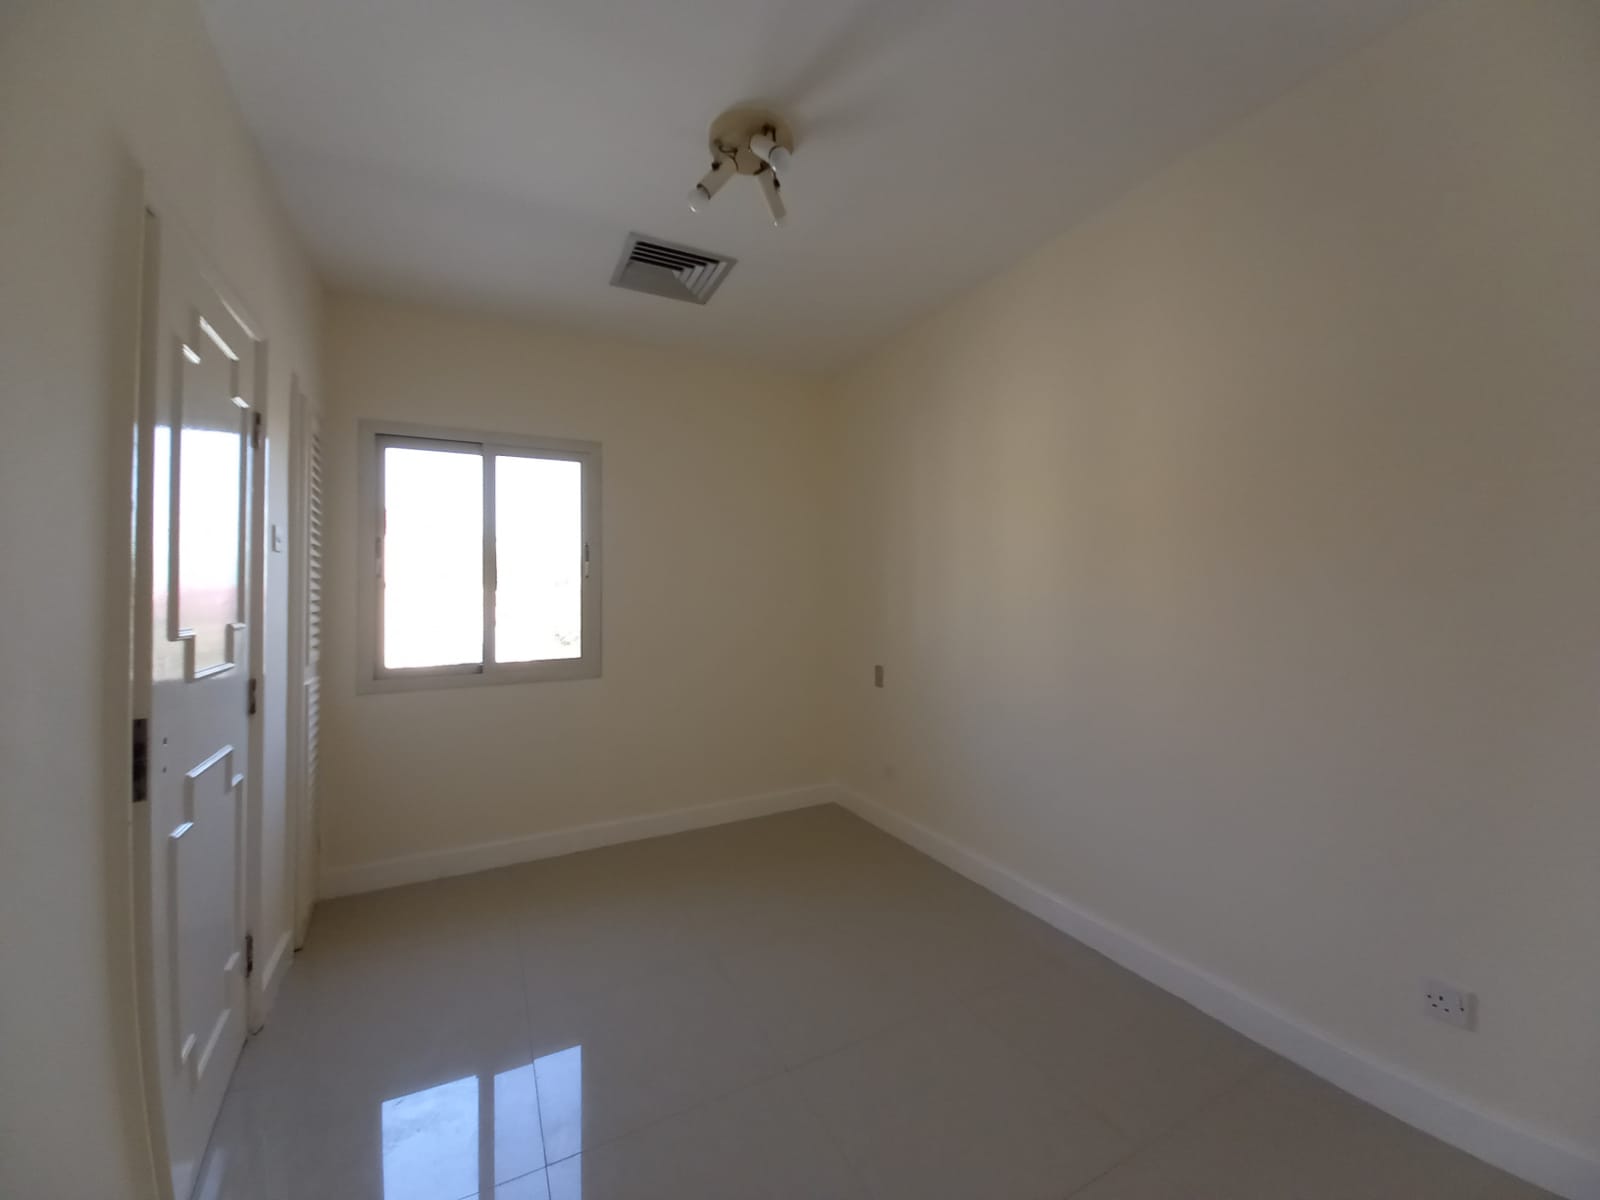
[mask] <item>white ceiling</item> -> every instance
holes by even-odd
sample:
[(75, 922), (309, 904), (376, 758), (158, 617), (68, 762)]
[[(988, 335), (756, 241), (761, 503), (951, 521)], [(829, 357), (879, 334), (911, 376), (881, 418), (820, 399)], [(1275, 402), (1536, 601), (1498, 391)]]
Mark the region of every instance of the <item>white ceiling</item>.
[[(786, 366), (829, 369), (1020, 256), (1210, 135), (1425, 5), (1415, 0), (203, 0), (209, 25), (239, 99), (313, 255), (329, 280), (385, 293), (518, 312), (570, 327), (744, 352)], [(786, 228), (771, 228), (753, 181), (734, 179), (703, 214), (688, 213), (685, 196), (706, 165), (706, 126), (726, 105), (764, 98), (790, 116), (798, 135)], [(706, 308), (611, 288), (608, 280), (630, 230), (733, 255), (740, 262)]]

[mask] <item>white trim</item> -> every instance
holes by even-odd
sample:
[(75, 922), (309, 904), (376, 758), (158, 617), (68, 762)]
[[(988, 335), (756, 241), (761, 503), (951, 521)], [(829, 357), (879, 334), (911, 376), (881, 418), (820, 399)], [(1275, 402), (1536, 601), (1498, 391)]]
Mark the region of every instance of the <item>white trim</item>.
[(1600, 1157), (1578, 1145), (1553, 1139), (1511, 1118), (1482, 1109), (1464, 1097), (1357, 1048), (1045, 888), (943, 834), (860, 793), (836, 784), (839, 803), (859, 816), (1285, 1058), (1406, 1123), (1510, 1173), (1571, 1200), (1594, 1200), (1600, 1196)]
[[(267, 843), (264, 836), (268, 798), (265, 784), (267, 697), (266, 625), (268, 609), (282, 583), (269, 574), (267, 532), (270, 520), (268, 467), (267, 420), (270, 403), (267, 342), (252, 335), (245, 340), (251, 355), (250, 407), (243, 413), (244, 455), (249, 465), (250, 509), (245, 525), (247, 549), (243, 617), (247, 625), (249, 678), (255, 682), (248, 724), (246, 809), (239, 818), (246, 822), (242, 886), (245, 900), (241, 933), (270, 927), (271, 919), (264, 910)], [(270, 1003), (265, 978), (246, 978), (246, 1035), (264, 1025)], [(229, 657), (236, 665), (238, 661), (230, 638)]]
[(814, 785), (653, 813), (605, 821), (524, 836), (346, 866), (327, 867), (322, 871), (319, 897), (323, 899), (460, 875), (622, 843), (658, 837), (833, 802), (837, 795), (830, 786)]
[(263, 1011), (269, 1011), (275, 998), (277, 988), (281, 983), (284, 968), (292, 961), (289, 953), (293, 943), (293, 931), (292, 926), (282, 933), (265, 962), (258, 971), (260, 979), (259, 991), (262, 998)]

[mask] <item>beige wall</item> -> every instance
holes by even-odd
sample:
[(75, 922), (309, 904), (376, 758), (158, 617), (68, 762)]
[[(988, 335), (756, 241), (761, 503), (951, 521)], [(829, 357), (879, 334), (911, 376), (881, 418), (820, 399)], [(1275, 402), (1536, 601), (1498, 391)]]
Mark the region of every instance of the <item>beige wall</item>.
[[(1600, 8), (1561, 0), (1472, 0), (1441, 7), (1252, 118), (977, 292), (906, 332), (838, 387), (831, 533), (842, 540), (831, 583), (842, 604), (830, 706), (839, 765), (848, 784), (1351, 1045), (1548, 1135), (1600, 1148), (1600, 737)], [(1477, 990), (1482, 1028), (1468, 1036), (1419, 1014), (1424, 973)], [(887, 664), (888, 688), (871, 688), (872, 663)]]
[[(819, 422), (813, 385), (756, 368), (639, 345), (564, 335), (503, 321), (341, 295), (330, 303), (326, 436), (330, 485), (322, 834), (324, 871), (818, 783), (825, 774), (816, 717), (820, 547)], [(597, 440), (603, 453), (603, 676), (598, 680), (357, 695), (354, 573), (365, 560), (355, 548), (356, 423), (369, 417), (487, 431)]]
[[(314, 382), (318, 292), (232, 106), (192, 0), (9, 0), (0, 7), (0, 579), (5, 619), (0, 625), (0, 959), (0, 1195), (137, 1199), (149, 1194), (154, 1179), (138, 1098), (130, 919), (128, 763), (128, 500), (140, 208), (139, 167), (270, 337), (271, 513), (286, 520), (284, 460), (289, 372)], [(268, 616), (266, 761), (282, 762), (282, 603)], [(268, 770), (269, 837), (281, 832), (282, 772)], [(265, 897), (274, 927), (287, 920), (287, 897), (279, 886)], [(274, 945), (277, 927), (257, 929), (258, 944)]]
[[(138, 1197), (150, 1194), (149, 1153), (139, 1115), (127, 876), (125, 510), (140, 165), (271, 337), (272, 519), (286, 523), (283, 450), (290, 371), (316, 392), (325, 389), (331, 486), (323, 857), (340, 867), (813, 783), (834, 768), (859, 788), (1317, 1027), (1493, 1111), (1594, 1148), (1600, 1130), (1600, 18), (1584, 0), (1458, 0), (1394, 34), (903, 336), (833, 388), (825, 427), (815, 385), (701, 357), (342, 297), (327, 327), (331, 379), (318, 389), (317, 287), (265, 184), (188, 0), (14, 0), (0, 8), (0, 1194)], [(597, 681), (360, 697), (354, 692), (354, 423), (362, 416), (601, 440), (605, 447), (606, 675)], [(1418, 1017), (1418, 976), (1436, 974), (1477, 989), (1483, 1026), (1470, 1037)], [(270, 613), (266, 695), (281, 697), (283, 611)], [(282, 712), (269, 705), (268, 760), (281, 760)], [(870, 688), (871, 663), (888, 664), (888, 689)]]

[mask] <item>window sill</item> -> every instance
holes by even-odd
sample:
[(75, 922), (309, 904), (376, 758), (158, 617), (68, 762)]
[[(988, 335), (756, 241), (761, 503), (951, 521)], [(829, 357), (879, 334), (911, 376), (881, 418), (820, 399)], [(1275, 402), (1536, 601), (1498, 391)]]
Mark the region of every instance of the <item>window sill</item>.
[(601, 678), (601, 670), (597, 655), (587, 658), (543, 661), (537, 663), (496, 666), (481, 670), (443, 669), (417, 669), (415, 673), (395, 671), (374, 677), (358, 677), (357, 694), (371, 694), (555, 682)]

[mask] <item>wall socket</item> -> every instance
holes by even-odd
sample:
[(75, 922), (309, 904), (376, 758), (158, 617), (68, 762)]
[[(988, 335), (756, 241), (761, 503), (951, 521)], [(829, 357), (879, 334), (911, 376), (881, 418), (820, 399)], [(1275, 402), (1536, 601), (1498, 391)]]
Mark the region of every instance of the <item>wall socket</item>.
[(1433, 1018), (1469, 1031), (1475, 1029), (1476, 1021), (1477, 998), (1474, 993), (1434, 979), (1424, 979), (1423, 984), (1425, 1012)]

